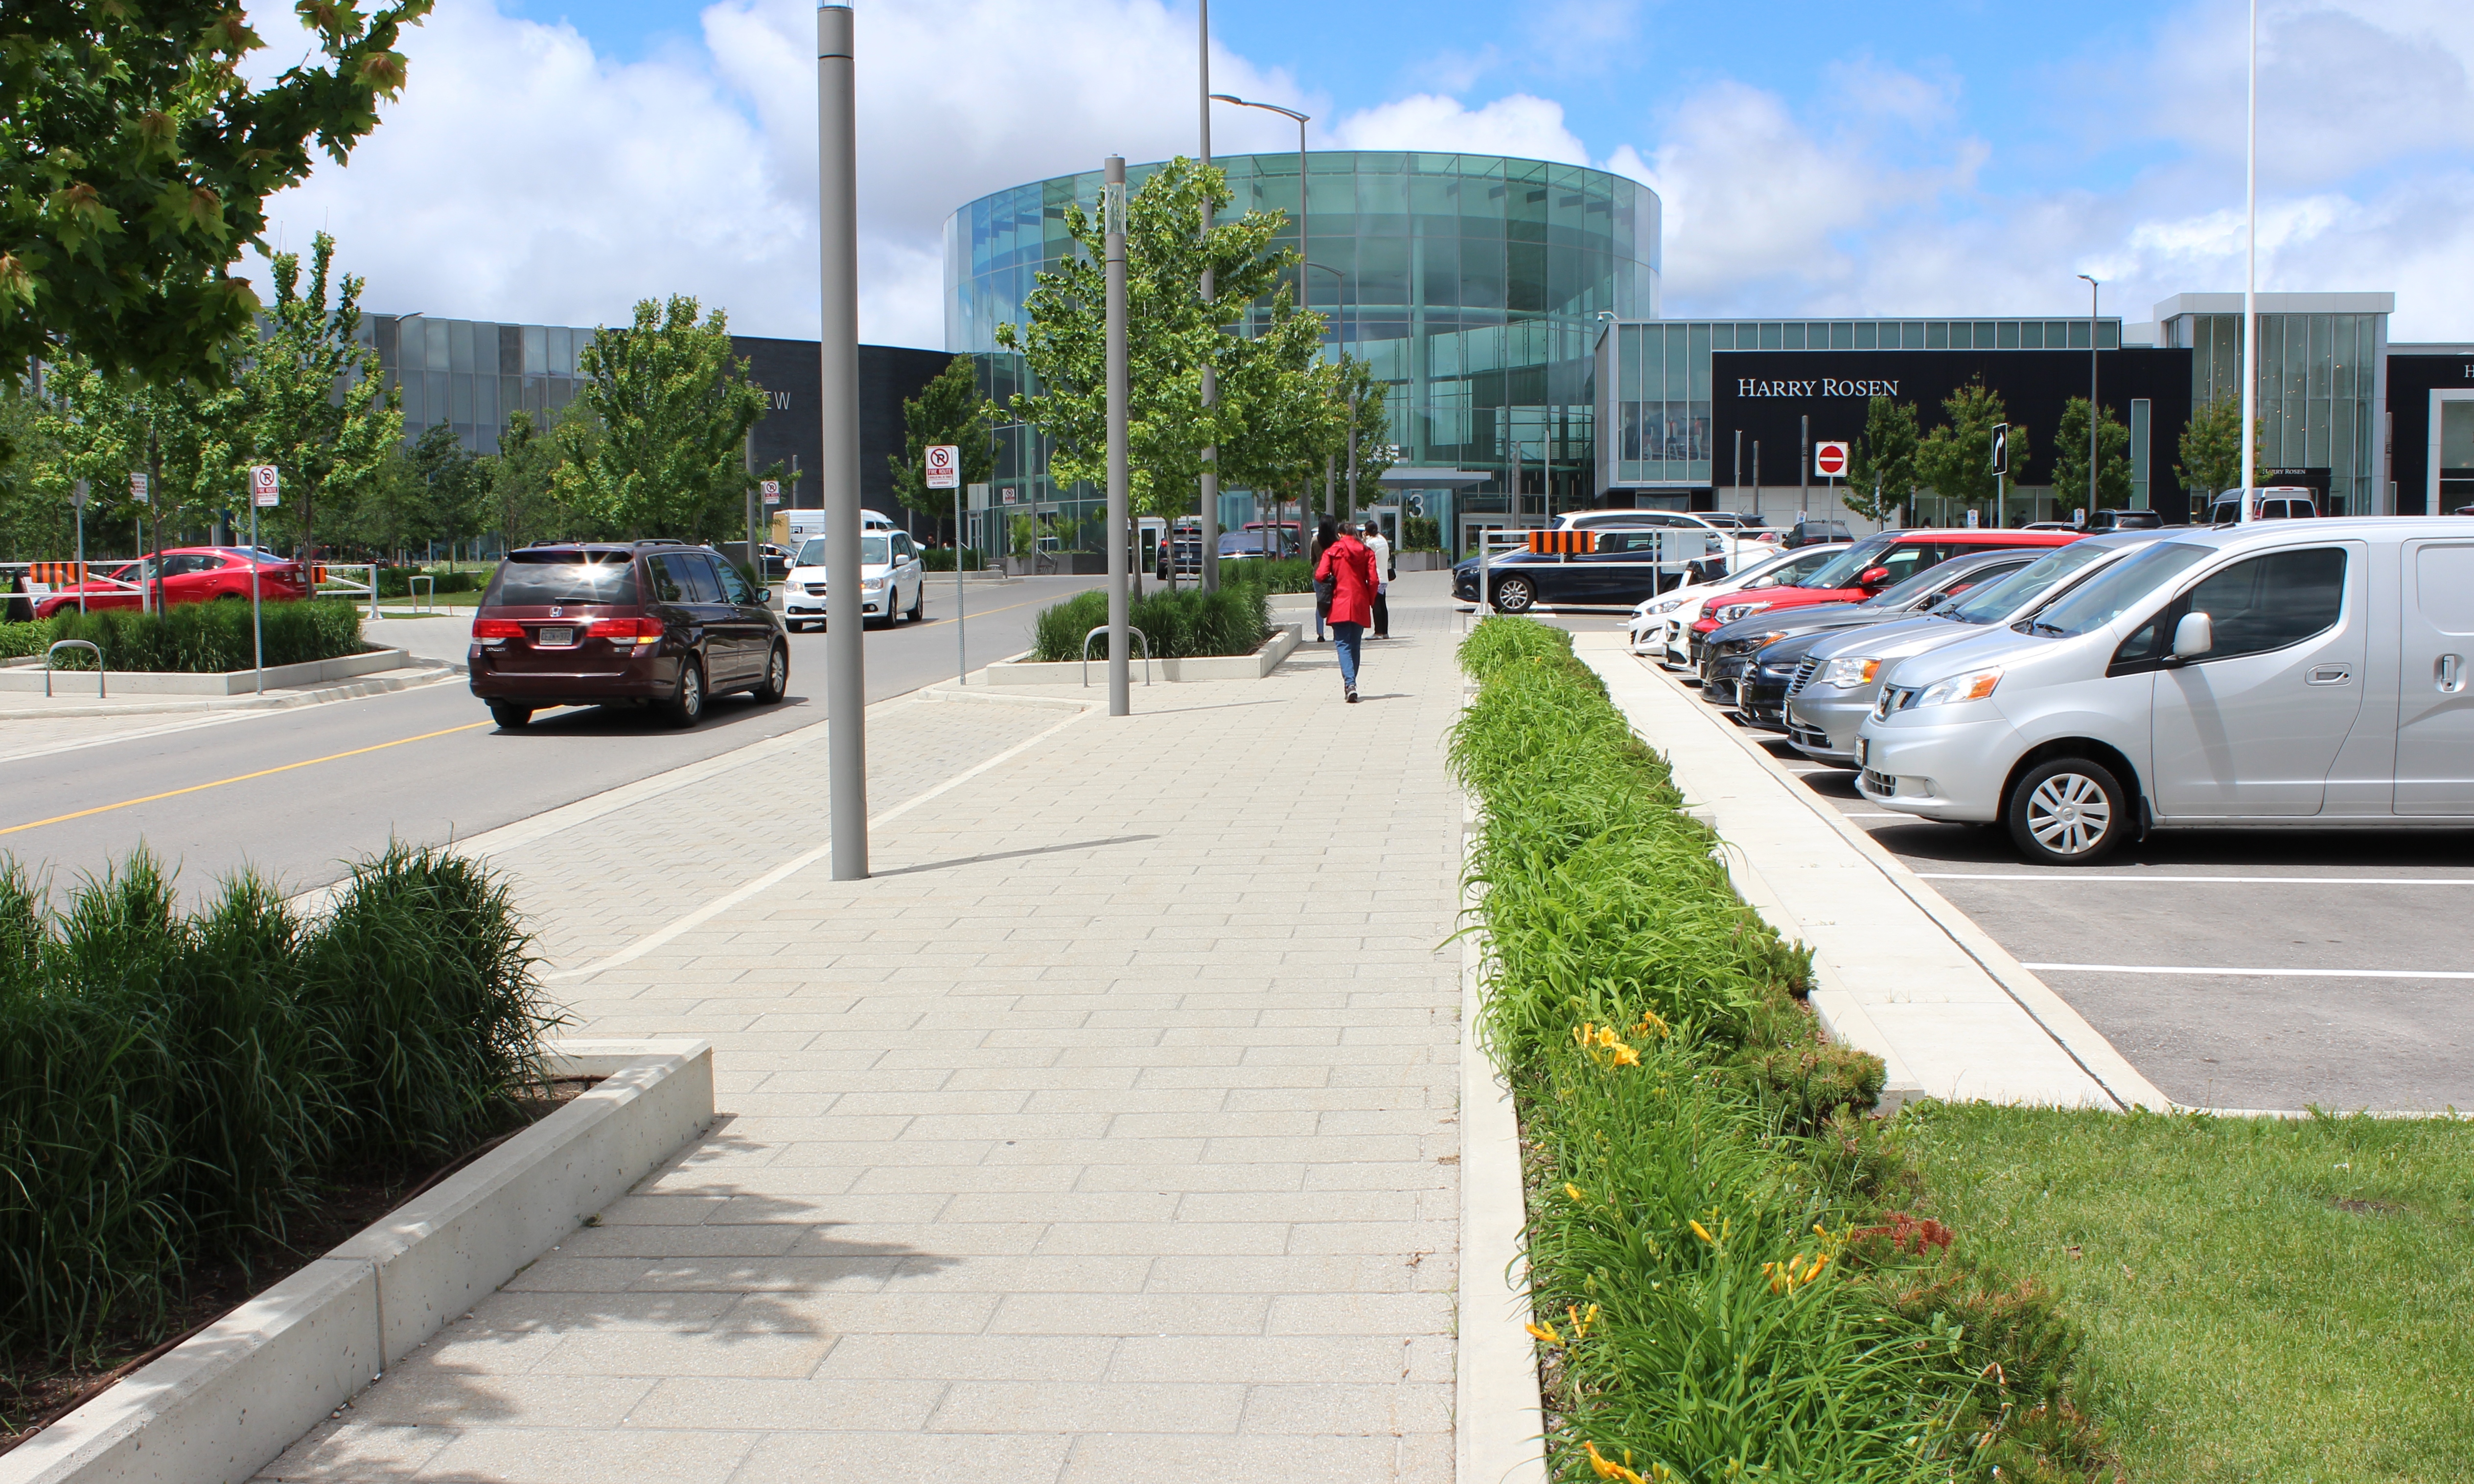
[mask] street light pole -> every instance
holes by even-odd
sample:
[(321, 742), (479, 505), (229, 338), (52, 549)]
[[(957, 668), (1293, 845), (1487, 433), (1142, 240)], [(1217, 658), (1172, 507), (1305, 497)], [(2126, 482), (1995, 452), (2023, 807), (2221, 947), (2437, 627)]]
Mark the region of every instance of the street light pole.
[(2090, 437), (2090, 462), (2088, 502), (2089, 518), (2092, 522), (2098, 504), (2099, 413), (2098, 400), (2098, 331), (2099, 281), (2085, 273), (2075, 275), (2091, 284), (2090, 338), (2091, 342), (2091, 387), (2089, 400)]
[[(2257, 473), (2254, 464), (2254, 435), (2258, 375), (2255, 299), (2256, 279), (2257, 130), (2258, 107), (2257, 69), (2258, 0), (2251, 0), (2248, 9), (2248, 50), (2247, 72), (2245, 280), (2244, 298), (2240, 444), (2241, 498), (2238, 519), (2249, 519)], [(2212, 502), (2217, 491), (2209, 491), (2205, 493)]]
[[(1307, 273), (1311, 264), (1308, 211), (1306, 125), (1312, 116), (1278, 105), (1245, 100), (1234, 95), (1211, 93), (1207, 99), (1278, 113), (1295, 121), (1298, 127), (1299, 198), (1298, 218), (1299, 241), (1299, 309), (1310, 311), (1310, 292)], [(1298, 502), (1301, 547), (1305, 539), (1304, 524), (1305, 497), (1301, 494)], [(1207, 86), (1207, 38), (1206, 35), (1205, 83)]]
[[(1219, 586), (1217, 525), (1219, 484), (1216, 443), (1202, 447), (1199, 506), (1199, 576), (1203, 591), (1216, 591)], [(1199, 0), (1200, 161), (1206, 173), (1211, 165), (1208, 0)], [(1207, 255), (1213, 225), (1213, 207), (1206, 188), (1201, 211), (1200, 240), (1206, 253), (1200, 283), (1201, 298), (1207, 306), (1216, 299), (1215, 275)], [(1217, 409), (1216, 361), (1208, 357), (1201, 369), (1201, 400), (1206, 418)]]
[(828, 601), (827, 684), (830, 856), (833, 880), (860, 880), (869, 875), (864, 732), (865, 705), (858, 411), (855, 62), (853, 10), (846, 4), (826, 3), (818, 9), (818, 90), (821, 325), (821, 475), (824, 486)]
[(1128, 608), (1128, 533), (1127, 277), (1125, 161), (1121, 156), (1109, 156), (1104, 162), (1103, 216), (1105, 287), (1106, 477), (1108, 670), (1107, 676), (1108, 715), (1118, 718), (1129, 714)]

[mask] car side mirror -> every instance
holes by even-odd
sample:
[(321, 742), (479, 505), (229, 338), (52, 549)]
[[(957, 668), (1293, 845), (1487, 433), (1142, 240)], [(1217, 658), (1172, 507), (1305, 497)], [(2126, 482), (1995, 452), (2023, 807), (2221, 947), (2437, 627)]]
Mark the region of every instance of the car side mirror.
[(1885, 583), (1890, 575), (1890, 569), (1885, 566), (1876, 566), (1866, 570), (1856, 579), (1856, 586), (1867, 588), (1878, 588)]
[(755, 601), (760, 606), (770, 605), (772, 595), (769, 588), (761, 588), (757, 589)]
[(2200, 611), (2186, 613), (2177, 624), (2171, 652), (2176, 659), (2187, 659), (2207, 654), (2213, 649), (2213, 630), (2211, 614)]

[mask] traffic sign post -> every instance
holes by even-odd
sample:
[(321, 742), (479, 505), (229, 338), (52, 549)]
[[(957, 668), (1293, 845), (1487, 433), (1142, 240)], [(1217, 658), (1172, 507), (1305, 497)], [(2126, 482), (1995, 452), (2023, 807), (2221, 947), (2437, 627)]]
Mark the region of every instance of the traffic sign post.
[[(259, 465), (251, 467), (251, 581), (254, 652), (256, 693), (263, 694), (262, 611), (259, 572), (260, 562), (258, 510), (279, 506), (279, 467), (274, 465)], [(374, 566), (372, 577), (373, 609), (376, 604), (376, 576)]]
[(2007, 466), (2007, 440), (2008, 424), (2004, 422), (1993, 425), (1991, 436), (1990, 464), (1997, 482), (1997, 499), (1996, 527), (2006, 525), (2004, 502), (2004, 493)]
[(967, 658), (964, 611), (961, 534), (961, 510), (960, 449), (958, 445), (928, 445), (924, 452), (926, 488), (933, 490), (953, 490), (956, 506), (956, 542), (953, 548), (955, 568), (958, 661), (958, 685), (967, 685)]
[(79, 609), (82, 615), (86, 612), (86, 576), (85, 560), (83, 531), (83, 513), (89, 496), (89, 488), (87, 480), (80, 479), (73, 483), (70, 498), (75, 515), (76, 534), (76, 549)]

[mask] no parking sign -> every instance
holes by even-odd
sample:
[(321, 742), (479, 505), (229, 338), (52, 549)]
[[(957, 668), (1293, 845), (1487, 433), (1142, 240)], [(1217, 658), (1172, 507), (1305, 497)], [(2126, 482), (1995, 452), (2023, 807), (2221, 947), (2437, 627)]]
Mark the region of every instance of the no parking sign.
[(261, 509), (279, 506), (279, 467), (271, 464), (251, 467), (251, 481), (254, 505)]

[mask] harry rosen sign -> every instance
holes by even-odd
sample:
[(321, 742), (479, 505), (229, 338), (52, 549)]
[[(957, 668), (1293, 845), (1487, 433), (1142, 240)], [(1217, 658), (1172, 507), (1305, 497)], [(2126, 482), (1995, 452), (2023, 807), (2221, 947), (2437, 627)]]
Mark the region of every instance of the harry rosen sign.
[(1898, 396), (1898, 380), (1824, 378), (1813, 380), (1768, 380), (1738, 378), (1738, 395), (1744, 397), (1851, 397)]

